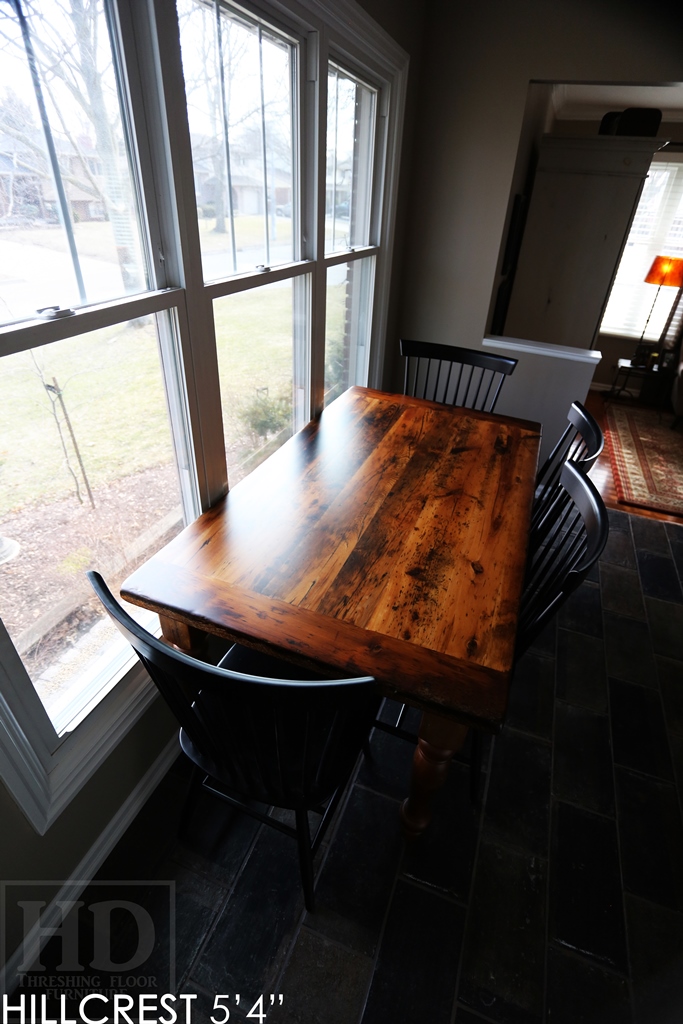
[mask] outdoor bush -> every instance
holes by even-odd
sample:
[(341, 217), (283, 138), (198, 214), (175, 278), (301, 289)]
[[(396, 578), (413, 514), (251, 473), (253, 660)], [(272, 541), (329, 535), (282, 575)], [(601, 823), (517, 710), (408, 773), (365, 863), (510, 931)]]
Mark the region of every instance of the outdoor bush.
[(267, 390), (263, 389), (256, 392), (254, 396), (242, 409), (239, 414), (240, 420), (255, 434), (262, 438), (278, 432), (286, 427), (291, 419), (292, 409), (291, 396), (285, 395), (269, 396)]

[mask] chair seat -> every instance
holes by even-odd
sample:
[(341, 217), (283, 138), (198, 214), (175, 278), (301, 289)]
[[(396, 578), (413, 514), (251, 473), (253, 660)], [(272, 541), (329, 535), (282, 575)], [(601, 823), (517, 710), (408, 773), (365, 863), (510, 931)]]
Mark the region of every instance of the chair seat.
[[(206, 777), (202, 785), (215, 795), (297, 840), (306, 908), (314, 910), (314, 881), (313, 858), (369, 734), (380, 700), (372, 677), (326, 679), (243, 645), (233, 645), (218, 666), (197, 660), (156, 638), (131, 617), (114, 598), (99, 573), (89, 572), (87, 576), (109, 615), (132, 646), (179, 723), (181, 749)], [(257, 808), (257, 804), (294, 811), (296, 822), (294, 829)], [(314, 836), (310, 835), (308, 811), (322, 815)]]
[(218, 667), (250, 675), (271, 679), (275, 678), (306, 681), (320, 680), (320, 673), (315, 674), (292, 663), (235, 642), (219, 662)]

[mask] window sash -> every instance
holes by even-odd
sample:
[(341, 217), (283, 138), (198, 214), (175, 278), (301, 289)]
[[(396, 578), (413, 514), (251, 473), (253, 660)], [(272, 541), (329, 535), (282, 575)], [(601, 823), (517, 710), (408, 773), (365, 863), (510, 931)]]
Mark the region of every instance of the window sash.
[[(179, 433), (189, 440), (185, 460), (191, 482), (184, 496), (189, 517), (212, 505), (227, 489), (211, 301), (216, 297), (275, 281), (310, 275), (311, 335), (308, 418), (323, 408), (325, 287), (327, 267), (371, 256), (375, 258), (375, 298), (371, 328), (370, 385), (380, 386), (381, 376), (407, 67), (407, 55), (351, 0), (320, 4), (319, 0), (265, 0), (261, 9), (255, 1), (252, 11), (303, 41), (298, 69), (301, 110), (300, 205), (301, 252), (299, 261), (266, 272), (243, 275), (205, 285), (202, 275), (194, 190), (189, 132), (185, 110), (177, 23), (165, 0), (107, 0), (121, 41), (122, 62), (127, 71), (121, 87), (130, 105), (135, 156), (140, 168), (140, 201), (146, 213), (146, 246), (150, 256), (151, 291), (105, 303), (81, 306), (72, 317), (49, 321), (28, 320), (0, 329), (0, 356), (161, 310), (175, 310), (175, 334), (168, 339), (164, 367), (170, 367), (169, 393), (179, 395), (174, 414)], [(0, 774), (36, 829), (42, 834), (156, 696), (141, 667), (135, 665), (69, 736), (59, 739), (31, 686), (27, 688), (12, 645), (0, 665)], [(324, 257), (324, 169), (327, 64), (331, 60), (378, 88), (377, 121), (369, 246)], [(0, 648), (10, 644), (0, 622)]]
[(683, 154), (672, 154), (666, 161), (659, 153), (650, 168), (613, 284), (600, 327), (601, 333), (651, 340), (659, 340), (676, 297), (676, 289), (646, 284), (644, 279), (656, 255), (683, 256)]

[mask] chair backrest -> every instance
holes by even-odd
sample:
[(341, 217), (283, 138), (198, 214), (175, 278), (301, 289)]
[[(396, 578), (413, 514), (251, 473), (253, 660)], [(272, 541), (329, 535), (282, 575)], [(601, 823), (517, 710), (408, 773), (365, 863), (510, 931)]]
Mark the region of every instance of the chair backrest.
[(137, 623), (116, 601), (99, 573), (88, 572), (88, 577), (104, 607), (133, 648), (201, 758), (212, 767), (209, 773), (240, 796), (286, 808), (305, 809), (326, 800), (340, 784), (346, 781), (372, 725), (380, 701), (372, 677), (307, 681), (251, 676), (201, 662), (161, 642)]
[(568, 424), (562, 436), (544, 463), (537, 476), (535, 502), (532, 522), (535, 524), (542, 516), (544, 507), (559, 484), (561, 473), (566, 462), (573, 462), (584, 472), (588, 472), (604, 448), (604, 437), (600, 427), (592, 415), (578, 402), (573, 402), (567, 416)]
[(517, 634), (516, 657), (525, 650), (563, 603), (585, 578), (605, 547), (609, 530), (607, 511), (597, 490), (590, 479), (572, 462), (566, 462), (562, 470), (559, 483), (540, 521), (532, 525), (530, 537), (526, 576)]
[(445, 404), (489, 412), (493, 412), (505, 379), (512, 373), (517, 363), (516, 359), (448, 345), (401, 339), (400, 344), (401, 353), (405, 358), (404, 394), (427, 399)]

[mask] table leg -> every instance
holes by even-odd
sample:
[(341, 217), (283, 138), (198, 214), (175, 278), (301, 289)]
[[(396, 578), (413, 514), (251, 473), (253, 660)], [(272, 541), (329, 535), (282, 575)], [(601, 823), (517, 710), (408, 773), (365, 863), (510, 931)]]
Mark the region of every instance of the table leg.
[(451, 720), (424, 712), (420, 726), (418, 742), (414, 755), (409, 793), (401, 808), (401, 819), (403, 832), (406, 839), (414, 839), (425, 830), (431, 819), (431, 804), (434, 795), (445, 783), (450, 763), (455, 753), (462, 747), (468, 732), (467, 727)]
[(163, 639), (172, 646), (176, 647), (185, 653), (197, 657), (206, 643), (207, 635), (204, 631), (184, 624), (176, 620), (163, 615), (159, 615)]

